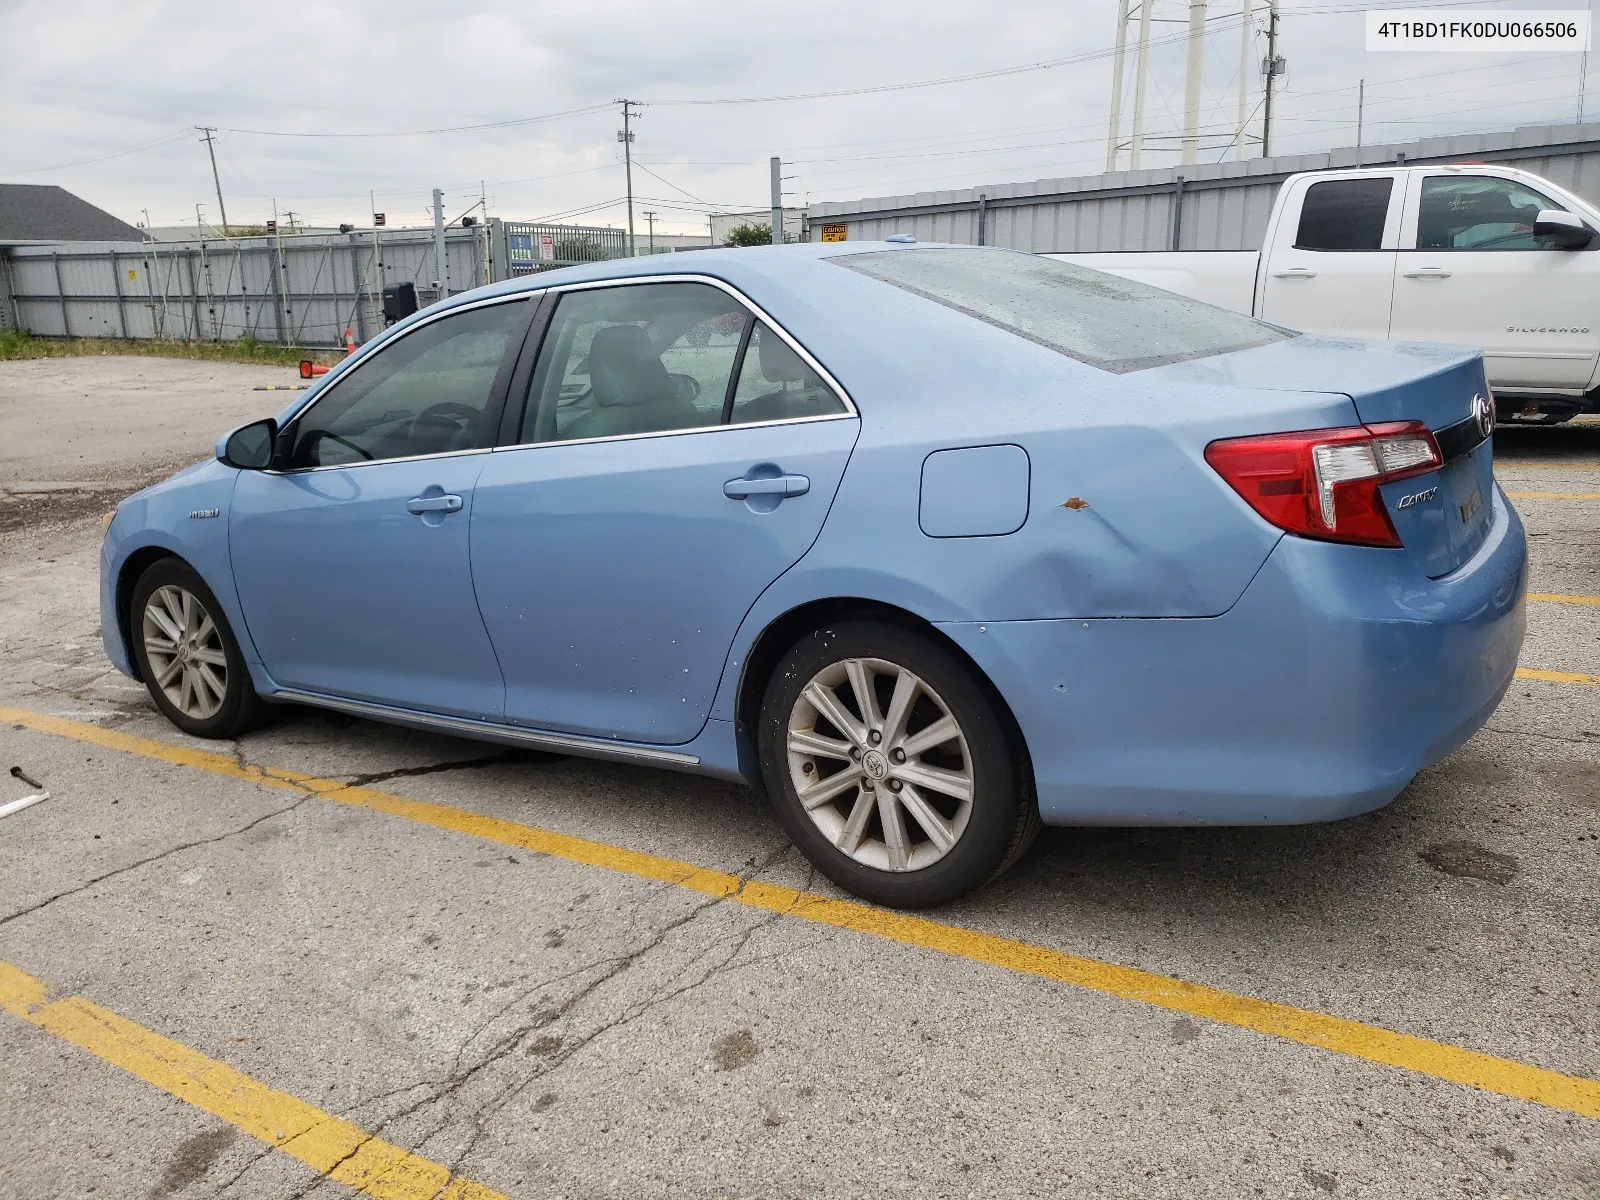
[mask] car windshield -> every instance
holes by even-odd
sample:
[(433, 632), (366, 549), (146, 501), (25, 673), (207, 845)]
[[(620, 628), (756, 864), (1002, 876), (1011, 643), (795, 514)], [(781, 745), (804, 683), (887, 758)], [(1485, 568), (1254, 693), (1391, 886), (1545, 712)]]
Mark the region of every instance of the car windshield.
[(1155, 287), (1056, 260), (1013, 251), (932, 247), (841, 256), (830, 261), (935, 301), (1101, 369), (1121, 373), (1268, 344), (1293, 336), (1256, 320)]

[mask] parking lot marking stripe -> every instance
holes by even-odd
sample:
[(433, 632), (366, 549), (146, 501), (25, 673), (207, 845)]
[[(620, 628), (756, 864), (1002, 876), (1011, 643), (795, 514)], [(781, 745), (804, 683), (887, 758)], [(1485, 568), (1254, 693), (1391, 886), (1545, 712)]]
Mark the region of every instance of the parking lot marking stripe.
[(242, 764), (233, 757), (182, 747), (60, 717), (0, 706), (0, 721), (225, 776), (301, 792), (572, 861), (671, 884), (754, 908), (852, 931), (1142, 1003), (1600, 1120), (1600, 1082), (1409, 1035), (1361, 1022), (1016, 941), (854, 901), (834, 899), (638, 851), (537, 828), (473, 812), (307, 775)]
[(1531, 601), (1584, 605), (1600, 606), (1600, 596), (1573, 594), (1529, 593), (1526, 598)]
[(1541, 492), (1505, 492), (1506, 496), (1515, 499), (1553, 499), (1576, 500), (1600, 500), (1600, 492), (1591, 493)]
[(1516, 679), (1535, 680), (1567, 684), (1590, 685), (1600, 685), (1600, 675), (1571, 672), (1565, 672), (1519, 667), (1515, 672)]
[(288, 1094), (269, 1087), (227, 1065), (150, 1030), (78, 995), (49, 1003), (46, 984), (14, 966), (0, 960), (0, 1007), (191, 1105), (212, 1114), (333, 1179), (378, 1200), (507, 1200), (502, 1194), (451, 1173), (448, 1168), (404, 1150)]

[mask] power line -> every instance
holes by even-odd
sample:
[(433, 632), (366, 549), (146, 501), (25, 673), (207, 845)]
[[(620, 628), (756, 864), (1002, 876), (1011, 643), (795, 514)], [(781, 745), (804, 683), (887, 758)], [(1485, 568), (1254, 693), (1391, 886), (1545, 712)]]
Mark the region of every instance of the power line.
[(596, 104), (559, 112), (483, 123), (428, 129), (400, 131), (336, 132), (318, 132), (250, 129), (222, 127), (225, 132), (255, 136), (294, 138), (332, 138), (359, 139), (425, 136), (505, 128), (564, 119), (607, 111), (612, 104)]
[(191, 127), (186, 126), (182, 128), (138, 144), (97, 156), (69, 163), (48, 167), (17, 170), (8, 170), (6, 174), (19, 175), (51, 172), (70, 169), (172, 144), (186, 137), (191, 131)]

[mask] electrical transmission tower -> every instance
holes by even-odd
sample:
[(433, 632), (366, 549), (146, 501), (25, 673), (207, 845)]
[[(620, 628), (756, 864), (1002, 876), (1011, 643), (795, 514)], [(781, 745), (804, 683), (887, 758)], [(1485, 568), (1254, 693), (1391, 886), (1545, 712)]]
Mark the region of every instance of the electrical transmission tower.
[[(1239, 58), (1237, 107), (1230, 140), (1223, 152), (1246, 158), (1246, 126), (1253, 114), (1249, 102), (1258, 73), (1252, 63), (1255, 14), (1263, 8), (1269, 11), (1272, 30), (1276, 34), (1277, 0), (1239, 0), (1220, 16), (1208, 13), (1208, 0), (1119, 0), (1106, 163), (1107, 172), (1117, 170), (1124, 151), (1128, 170), (1151, 165), (1144, 159), (1151, 151), (1147, 122), (1147, 97), (1150, 87), (1152, 48), (1182, 44), (1185, 50), (1184, 101), (1179, 148), (1183, 165), (1198, 162), (1202, 132), (1201, 111), (1208, 21), (1225, 27), (1239, 24)], [(1275, 70), (1267, 76), (1269, 95), (1273, 77), (1282, 73), (1281, 59), (1274, 59)], [(1183, 25), (1185, 30), (1164, 35), (1153, 26), (1169, 27)], [(1131, 122), (1124, 116), (1131, 89)], [(1132, 87), (1128, 88), (1129, 58), (1132, 62)]]

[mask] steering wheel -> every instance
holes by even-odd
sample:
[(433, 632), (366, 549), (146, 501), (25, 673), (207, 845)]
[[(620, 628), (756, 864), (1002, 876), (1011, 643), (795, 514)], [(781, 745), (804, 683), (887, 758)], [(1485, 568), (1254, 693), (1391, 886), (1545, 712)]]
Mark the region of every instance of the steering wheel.
[(430, 406), (420, 412), (411, 420), (406, 433), (407, 440), (414, 442), (430, 423), (446, 419), (454, 419), (459, 421), (456, 431), (457, 436), (474, 428), (483, 415), (482, 410), (460, 401), (444, 401)]
[[(307, 431), (301, 444), (296, 450), (296, 458), (303, 456), (309, 458), (323, 441), (334, 441), (354, 451), (364, 459), (370, 461), (374, 459), (374, 455), (352, 441), (334, 432), (324, 429), (312, 429)], [(317, 457), (320, 465), (320, 453)]]

